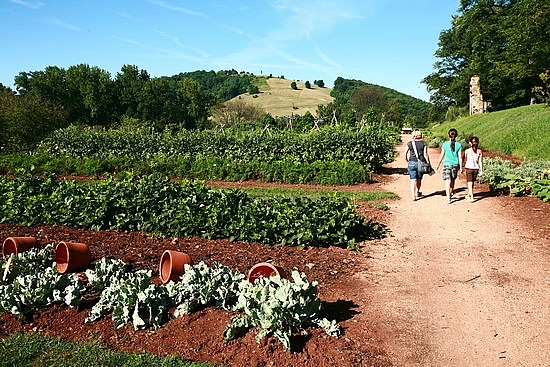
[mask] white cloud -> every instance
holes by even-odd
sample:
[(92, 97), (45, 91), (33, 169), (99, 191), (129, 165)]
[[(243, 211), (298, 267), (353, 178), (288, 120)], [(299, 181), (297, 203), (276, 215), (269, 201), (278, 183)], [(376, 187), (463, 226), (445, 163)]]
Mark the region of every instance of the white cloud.
[(84, 30), (83, 29), (77, 26), (67, 23), (66, 23), (55, 17), (45, 18), (44, 21), (45, 23), (69, 30), (82, 32)]
[(151, 31), (157, 34), (158, 34), (163, 37), (169, 39), (176, 45), (180, 47), (194, 52), (201, 56), (201, 57), (206, 58), (208, 57), (208, 54), (204, 51), (191, 46), (189, 46), (181, 42), (180, 41), (178, 37), (171, 35), (170, 35), (163, 31), (157, 30), (153, 30)]
[(33, 9), (40, 9), (44, 7), (45, 5), (45, 3), (39, 1), (34, 3), (26, 2), (28, 1), (18, 0), (9, 0), (13, 3), (27, 7)]
[(155, 54), (150, 54), (146, 57), (152, 58), (156, 58), (163, 57), (161, 58), (179, 59), (188, 60), (196, 62), (202, 62), (203, 58), (192, 56), (188, 54), (179, 52), (164, 48), (154, 46), (150, 46), (142, 43), (134, 39), (123, 37), (115, 36), (111, 37), (123, 42), (134, 45), (147, 50), (155, 51)]
[(241, 35), (244, 35), (245, 33), (242, 29), (235, 27), (224, 25), (222, 25), (220, 26), (228, 30)]
[(198, 12), (185, 8), (178, 6), (171, 5), (161, 0), (147, 0), (148, 3), (162, 7), (166, 9), (180, 12), (193, 16), (201, 17), (202, 18), (209, 19), (209, 16), (203, 13)]
[(110, 11), (123, 18), (129, 19), (133, 19), (135, 18), (131, 15), (125, 12), (121, 12), (116, 10), (112, 10), (108, 9)]
[[(323, 0), (311, 2), (288, 0), (270, 0), (269, 4), (273, 18), (267, 26), (275, 26), (263, 36), (259, 37), (250, 35), (250, 40), (247, 45), (238, 51), (220, 58), (220, 64), (231, 65), (264, 65), (269, 64), (273, 66), (283, 64), (288, 68), (298, 70), (315, 70), (326, 73), (335, 74), (341, 71), (341, 66), (332, 60), (329, 55), (321, 50), (318, 45), (322, 43), (323, 37), (331, 34), (335, 28), (348, 22), (368, 17), (370, 12), (371, 0)], [(302, 50), (301, 54), (315, 55), (315, 58), (299, 58), (289, 50), (298, 49)]]

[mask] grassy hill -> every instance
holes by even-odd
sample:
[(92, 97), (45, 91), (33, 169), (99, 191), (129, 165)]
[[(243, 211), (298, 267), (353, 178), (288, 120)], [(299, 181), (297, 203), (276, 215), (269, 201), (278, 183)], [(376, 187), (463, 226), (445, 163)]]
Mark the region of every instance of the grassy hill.
[(474, 135), (479, 137), (482, 148), (492, 151), (529, 160), (541, 160), (550, 161), (550, 108), (545, 105), (533, 105), (484, 114), (475, 115), (439, 125), (431, 129), (435, 136), (446, 136), (448, 129), (455, 127), (463, 138)]
[(331, 88), (322, 88), (312, 84), (310, 89), (305, 88), (304, 82), (296, 82), (298, 89), (294, 90), (290, 87), (293, 80), (283, 79), (273, 77), (265, 79), (265, 83), (259, 84), (260, 93), (255, 95), (243, 94), (233, 99), (241, 99), (248, 103), (254, 104), (274, 116), (285, 116), (293, 114), (303, 115), (308, 111), (315, 116), (318, 105), (323, 105), (331, 102), (335, 99), (330, 96)]

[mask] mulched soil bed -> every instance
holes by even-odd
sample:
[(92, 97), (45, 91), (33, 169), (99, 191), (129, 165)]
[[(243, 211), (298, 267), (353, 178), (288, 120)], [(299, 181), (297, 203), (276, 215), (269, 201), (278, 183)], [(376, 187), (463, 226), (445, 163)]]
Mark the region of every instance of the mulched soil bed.
[[(136, 331), (129, 325), (116, 330), (109, 315), (95, 323), (83, 323), (93, 303), (85, 302), (75, 309), (60, 304), (42, 309), (24, 320), (7, 313), (0, 315), (0, 339), (14, 332), (37, 333), (78, 341), (97, 340), (107, 347), (127, 351), (152, 353), (158, 355), (180, 355), (194, 361), (205, 361), (224, 366), (390, 366), (366, 326), (367, 318), (362, 312), (365, 302), (361, 274), (367, 271), (364, 252), (331, 247), (302, 249), (285, 247), (270, 247), (255, 243), (232, 243), (227, 240), (209, 240), (201, 238), (161, 238), (137, 232), (102, 231), (80, 230), (63, 227), (41, 226), (29, 227), (1, 224), (0, 229), (0, 240), (13, 236), (35, 236), (43, 244), (65, 241), (83, 242), (89, 245), (92, 253), (92, 263), (103, 257), (121, 259), (134, 270), (149, 269), (157, 276), (160, 257), (165, 249), (187, 252), (195, 263), (203, 261), (210, 265), (216, 261), (246, 274), (253, 265), (259, 262), (272, 262), (289, 272), (295, 269), (306, 274), (309, 281), (318, 281), (319, 296), (323, 303), (323, 317), (337, 320), (343, 329), (343, 335), (338, 338), (327, 336), (320, 328), (311, 328), (293, 336), (294, 351), (287, 351), (275, 337), (264, 338), (259, 344), (255, 340), (257, 330), (253, 329), (240, 338), (227, 342), (223, 341), (223, 332), (233, 314), (210, 307), (183, 317), (171, 319), (159, 329)], [(387, 213), (363, 205), (360, 211), (369, 217), (383, 218)]]

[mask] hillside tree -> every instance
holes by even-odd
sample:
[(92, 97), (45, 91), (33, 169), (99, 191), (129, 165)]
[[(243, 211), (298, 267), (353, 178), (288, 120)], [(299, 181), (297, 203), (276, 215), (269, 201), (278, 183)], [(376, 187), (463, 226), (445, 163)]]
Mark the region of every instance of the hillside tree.
[(550, 47), (548, 41), (550, 22), (548, 16), (550, 9), (550, 3), (546, 0), (461, 0), (457, 15), (453, 17), (450, 29), (440, 32), (439, 45), (435, 55), (439, 60), (433, 66), (437, 70), (423, 79), (431, 94), (431, 101), (442, 106), (466, 106), (469, 101), (469, 84), (471, 76), (479, 74), (481, 90), (485, 100), (491, 101), (493, 108), (497, 110), (527, 104), (531, 99), (531, 90), (542, 82), (537, 76), (547, 68), (550, 57)]

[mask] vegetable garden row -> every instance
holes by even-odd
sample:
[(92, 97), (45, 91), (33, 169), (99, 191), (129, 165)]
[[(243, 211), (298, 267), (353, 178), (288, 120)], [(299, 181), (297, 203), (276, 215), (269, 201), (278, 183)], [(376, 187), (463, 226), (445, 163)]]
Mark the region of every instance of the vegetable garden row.
[[(28, 154), (3, 156), (3, 171), (12, 175), (0, 177), (0, 222), (30, 226), (41, 224), (96, 230), (109, 229), (152, 233), (165, 237), (201, 236), (210, 239), (227, 238), (232, 241), (253, 242), (272, 245), (357, 248), (357, 241), (384, 235), (384, 227), (357, 214), (353, 200), (335, 194), (313, 199), (306, 197), (251, 198), (242, 190), (215, 190), (198, 181), (186, 179), (200, 173), (201, 178), (240, 179), (258, 178), (270, 181), (349, 184), (367, 179), (372, 169), (392, 160), (394, 136), (388, 132), (367, 127), (363, 131), (332, 127), (301, 134), (294, 132), (187, 131), (176, 134), (118, 130), (100, 131), (72, 127), (56, 132), (35, 151)], [(57, 271), (51, 243), (44, 248), (10, 256), (2, 261), (3, 278), (0, 283), (0, 312), (27, 315), (54, 303), (64, 303), (72, 307), (85, 300), (90, 309), (85, 322), (90, 323), (110, 314), (116, 327), (131, 324), (136, 329), (157, 328), (170, 319), (211, 305), (235, 314), (223, 335), (227, 341), (254, 327), (258, 330), (257, 340), (272, 333), (289, 349), (292, 333), (313, 325), (321, 326), (329, 335), (338, 336), (341, 330), (336, 322), (319, 317), (322, 303), (317, 295), (317, 283), (307, 281), (305, 274), (293, 271), (290, 277), (260, 277), (253, 281), (217, 262), (210, 266), (202, 262), (185, 265), (185, 271), (178, 280), (158, 285), (150, 270), (130, 269), (121, 260), (101, 258), (82, 276), (61, 274)], [(95, 175), (113, 173), (101, 181), (60, 180), (56, 174), (80, 174), (83, 167), (88, 165)], [(161, 177), (180, 177), (179, 181)]]
[(143, 231), (167, 237), (200, 236), (207, 238), (225, 238), (247, 242), (258, 242), (268, 245), (356, 247), (357, 240), (383, 235), (383, 228), (356, 213), (356, 205), (349, 199), (338, 196), (326, 196), (315, 200), (305, 197), (294, 198), (276, 197), (265, 199), (250, 198), (243, 190), (217, 191), (197, 181), (184, 181), (176, 182), (145, 177), (137, 179), (109, 179), (98, 182), (59, 180), (55, 177), (22, 176), (14, 178), (0, 177), (0, 223), (20, 224), (29, 226), (39, 224), (58, 225), (96, 230), (107, 229)]
[(184, 273), (177, 282), (171, 280), (164, 284), (153, 284), (151, 271), (141, 270), (129, 271), (122, 260), (102, 258), (98, 260), (93, 268), (85, 271), (85, 277), (74, 274), (66, 275), (58, 272), (53, 254), (53, 244), (48, 244), (43, 249), (33, 248), (18, 254), (11, 254), (0, 262), (3, 276), (0, 282), (0, 312), (8, 312), (19, 315), (26, 315), (54, 303), (64, 303), (72, 307), (77, 305), (84, 299), (94, 301), (85, 322), (93, 322), (111, 313), (115, 328), (131, 323), (136, 330), (151, 327), (158, 328), (171, 317), (177, 317), (208, 306), (235, 312), (224, 333), (224, 340), (233, 339), (253, 327), (258, 328), (257, 340), (271, 334), (277, 337), (287, 349), (291, 348), (290, 337), (297, 329), (312, 325), (322, 327), (329, 335), (338, 336), (341, 331), (337, 323), (320, 317), (321, 303), (317, 295), (317, 282), (308, 282), (306, 275), (292, 271), (292, 280), (277, 275), (269, 277), (259, 277), (253, 281), (245, 280), (245, 275), (219, 263), (209, 266), (202, 262), (195, 265), (186, 264)]
[(194, 179), (239, 181), (254, 179), (270, 182), (303, 183), (329, 185), (348, 185), (368, 180), (372, 171), (393, 160), (393, 147), (397, 135), (391, 131), (369, 126), (359, 129), (336, 126), (327, 126), (322, 128), (302, 133), (290, 130), (261, 130), (241, 131), (233, 129), (224, 130), (184, 131), (174, 134), (167, 132), (160, 133), (144, 129), (129, 130), (123, 129), (99, 130), (71, 127), (55, 131), (38, 149), (28, 154), (12, 154), (0, 158), (0, 171), (11, 174), (17, 173), (19, 169), (40, 173), (51, 172), (62, 175), (98, 176), (123, 172), (131, 172), (135, 175), (157, 174), (163, 176)]
[(478, 178), (480, 182), (488, 183), (493, 190), (515, 196), (531, 195), (537, 197), (546, 202), (550, 200), (550, 162), (539, 161), (525, 162), (518, 166), (509, 161), (504, 160), (500, 158), (485, 159), (484, 164), (484, 175)]

